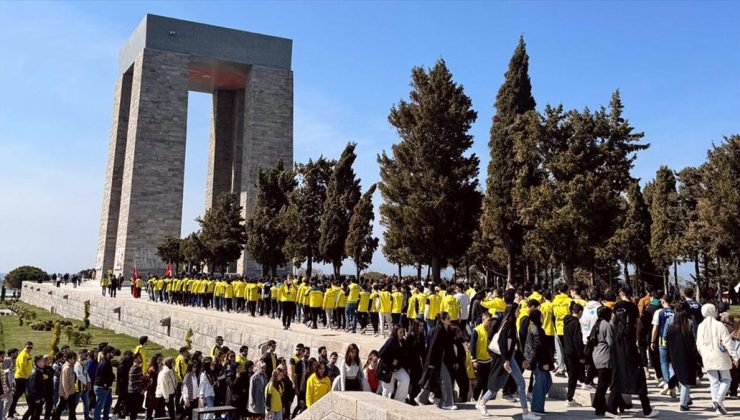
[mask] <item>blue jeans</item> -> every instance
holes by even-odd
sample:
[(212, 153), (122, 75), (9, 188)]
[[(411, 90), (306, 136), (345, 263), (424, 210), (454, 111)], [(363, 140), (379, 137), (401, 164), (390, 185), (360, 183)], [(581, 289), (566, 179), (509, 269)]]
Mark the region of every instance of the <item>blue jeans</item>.
[[(527, 409), (527, 396), (525, 382), (521, 371), (513, 355), (512, 356), (510, 362), (511, 370), (510, 374), (513, 378), (517, 386), (517, 390), (520, 402), (520, 404), (523, 409)], [(495, 395), (489, 388), (486, 392), (482, 398), (485, 402), (491, 400)]]
[[(209, 408), (214, 407), (215, 396), (207, 396), (204, 398), (205, 408)], [(214, 414), (207, 414), (203, 416), (204, 419), (209, 420), (214, 418)]]
[(90, 418), (89, 413), (89, 408), (90, 403), (89, 399), (89, 395), (88, 391), (79, 391), (78, 393), (77, 391), (75, 398), (76, 398), (75, 405), (76, 406), (79, 402), (81, 399), (83, 403), (83, 407), (84, 419), (86, 420)]
[(688, 385), (680, 384), (680, 405), (686, 407), (688, 407), (691, 399), (690, 394), (691, 389), (691, 385)]
[(356, 332), (357, 316), (357, 307), (358, 307), (357, 303), (348, 303), (346, 307), (347, 327), (351, 329), (353, 333)]
[(659, 354), (661, 369), (665, 382), (668, 383), (674, 375), (673, 368), (668, 359), (668, 348), (665, 346), (659, 346)]
[(533, 389), (531, 407), (533, 412), (544, 413), (545, 411), (545, 402), (546, 396), (552, 385), (552, 380), (550, 372), (535, 368), (534, 373), (534, 385)]
[(95, 386), (94, 390), (96, 397), (96, 405), (94, 415), (94, 420), (101, 420), (101, 411), (103, 414), (103, 420), (109, 420), (109, 416), (112, 402), (111, 389), (103, 387)]

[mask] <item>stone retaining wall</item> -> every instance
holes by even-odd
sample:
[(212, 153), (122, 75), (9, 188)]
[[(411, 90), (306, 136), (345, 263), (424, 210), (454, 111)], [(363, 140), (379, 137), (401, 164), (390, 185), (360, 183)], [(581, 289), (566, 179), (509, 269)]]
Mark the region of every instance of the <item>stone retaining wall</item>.
[[(217, 335), (223, 336), (225, 345), (237, 351), (241, 345), (249, 345), (249, 357), (257, 356), (259, 346), (272, 338), (278, 342), (277, 354), (287, 357), (292, 355), (295, 344), (302, 343), (312, 348), (312, 356), (320, 345), (326, 346), (329, 352), (336, 351), (342, 356), (351, 339), (360, 340), (358, 336), (351, 337), (343, 333), (327, 334), (305, 333), (266, 325), (270, 323), (278, 325), (277, 321), (261, 317), (237, 319), (235, 315), (226, 315), (215, 311), (184, 308), (177, 306), (127, 298), (111, 298), (102, 296), (93, 290), (57, 288), (50, 284), (23, 284), (21, 301), (46, 309), (65, 317), (82, 320), (84, 311), (84, 301), (90, 301), (90, 324), (135, 337), (146, 335), (154, 342), (166, 347), (177, 348), (184, 345), (184, 338), (189, 328), (194, 332), (192, 338), (194, 350), (210, 351)], [(170, 317), (170, 327), (160, 326), (160, 320)], [(382, 343), (382, 339), (374, 339), (373, 347), (378, 348)]]

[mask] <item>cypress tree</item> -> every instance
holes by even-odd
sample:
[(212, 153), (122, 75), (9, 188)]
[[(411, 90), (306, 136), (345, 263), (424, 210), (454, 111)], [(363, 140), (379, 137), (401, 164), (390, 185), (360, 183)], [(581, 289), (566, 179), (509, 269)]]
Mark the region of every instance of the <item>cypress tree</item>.
[(373, 255), (378, 246), (378, 238), (373, 236), (373, 226), (374, 214), (372, 200), (372, 196), (377, 188), (374, 183), (362, 196), (354, 208), (350, 221), (349, 230), (345, 246), (345, 253), (352, 259), (356, 266), (357, 279), (359, 279), (361, 271), (367, 268), (372, 261)]
[(246, 249), (250, 256), (263, 267), (263, 276), (269, 273), (274, 277), (277, 273), (277, 267), (285, 265), (286, 259), (283, 248), (285, 242), (286, 234), (281, 223), (280, 213), (288, 203), (288, 195), (295, 186), (295, 178), (292, 170), (284, 168), (283, 162), (279, 161), (275, 168), (265, 168), (259, 171), (257, 186), (257, 195), (252, 215), (246, 225)]
[(295, 169), (298, 185), (288, 196), (288, 205), (281, 214), (281, 222), (287, 235), (283, 250), (287, 259), (291, 260), (297, 266), (306, 261), (306, 276), (311, 277), (313, 261), (321, 261), (321, 256), (319, 252), (320, 229), (322, 212), (326, 198), (327, 187), (335, 162), (322, 157), (315, 161), (310, 160), (305, 164), (298, 164)]
[(622, 260), (624, 264), (625, 281), (629, 281), (627, 265), (634, 264), (637, 269), (637, 278), (640, 279), (640, 272), (645, 266), (649, 258), (650, 235), (651, 223), (648, 207), (645, 203), (638, 181), (633, 181), (628, 188), (625, 204), (625, 210), (622, 224), (615, 234), (613, 238), (616, 244), (617, 254)]
[(489, 145), (491, 159), (488, 165), (488, 174), (482, 219), (483, 233), (486, 237), (497, 237), (501, 239), (507, 255), (507, 280), (511, 283), (514, 276), (514, 268), (523, 243), (524, 229), (519, 221), (514, 196), (514, 189), (518, 177), (522, 174), (520, 170), (522, 165), (517, 161), (515, 154), (515, 138), (523, 126), (516, 126), (517, 118), (535, 109), (536, 103), (531, 93), (532, 87), (528, 72), (528, 57), (523, 37), (520, 37), (519, 42), (510, 60), (508, 69), (505, 74), (505, 79), (497, 94), (495, 104), (496, 111), (492, 122)]
[(342, 262), (346, 257), (345, 250), (345, 244), (349, 230), (350, 219), (354, 208), (360, 198), (360, 181), (356, 176), (352, 166), (356, 158), (355, 149), (357, 143), (348, 143), (339, 159), (335, 165), (327, 186), (326, 199), (324, 203), (320, 227), (319, 252), (326, 261), (332, 263), (334, 274), (337, 278), (340, 274)]
[(469, 97), (465, 95), (463, 87), (452, 80), (452, 76), (443, 60), (439, 60), (428, 72), (419, 67), (413, 69), (409, 102), (402, 100), (390, 110), (389, 121), (396, 129), (401, 141), (392, 146), (391, 157), (384, 152), (378, 158), (381, 180), (379, 185), (384, 201), (380, 208), (381, 222), (386, 228), (385, 239), (391, 239), (395, 250), (403, 250), (418, 262), (430, 261), (433, 280), (439, 280), (441, 271), (448, 261), (462, 256), (470, 245), (480, 212), (481, 196), (477, 189), (478, 159), (474, 154), (465, 156), (474, 141), (468, 132), (476, 117)]
[(228, 263), (236, 261), (244, 248), (245, 237), (243, 219), (241, 215), (242, 208), (235, 194), (223, 193), (218, 196), (215, 204), (207, 210), (203, 217), (195, 219), (201, 226), (200, 240), (206, 251), (210, 272), (216, 272), (220, 269), (225, 273)]
[(652, 221), (651, 231), (650, 255), (653, 262), (663, 277), (663, 289), (668, 292), (668, 267), (673, 263), (677, 256), (677, 243), (678, 239), (677, 232), (678, 213), (677, 202), (676, 181), (673, 171), (663, 165), (657, 171), (653, 187), (650, 212)]

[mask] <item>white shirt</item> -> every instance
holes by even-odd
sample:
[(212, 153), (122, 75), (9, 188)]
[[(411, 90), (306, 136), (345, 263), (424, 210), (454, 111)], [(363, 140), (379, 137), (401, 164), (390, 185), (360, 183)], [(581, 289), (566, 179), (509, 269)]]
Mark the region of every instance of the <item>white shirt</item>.
[(463, 293), (458, 293), (453, 296), (460, 302), (460, 320), (466, 320), (469, 318), (470, 304), (470, 298), (467, 294)]
[(77, 362), (74, 367), (74, 371), (77, 377), (77, 379), (82, 385), (86, 385), (90, 382), (89, 376), (86, 370), (80, 362)]

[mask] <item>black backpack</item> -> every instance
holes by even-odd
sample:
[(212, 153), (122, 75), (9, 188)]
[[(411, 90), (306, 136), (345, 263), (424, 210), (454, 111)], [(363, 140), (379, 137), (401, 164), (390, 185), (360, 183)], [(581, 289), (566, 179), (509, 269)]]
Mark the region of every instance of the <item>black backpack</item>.
[(598, 338), (600, 327), (602, 321), (601, 319), (597, 319), (595, 328), (594, 326), (591, 331), (587, 339), (585, 350), (585, 354), (590, 356), (595, 348), (598, 344)]

